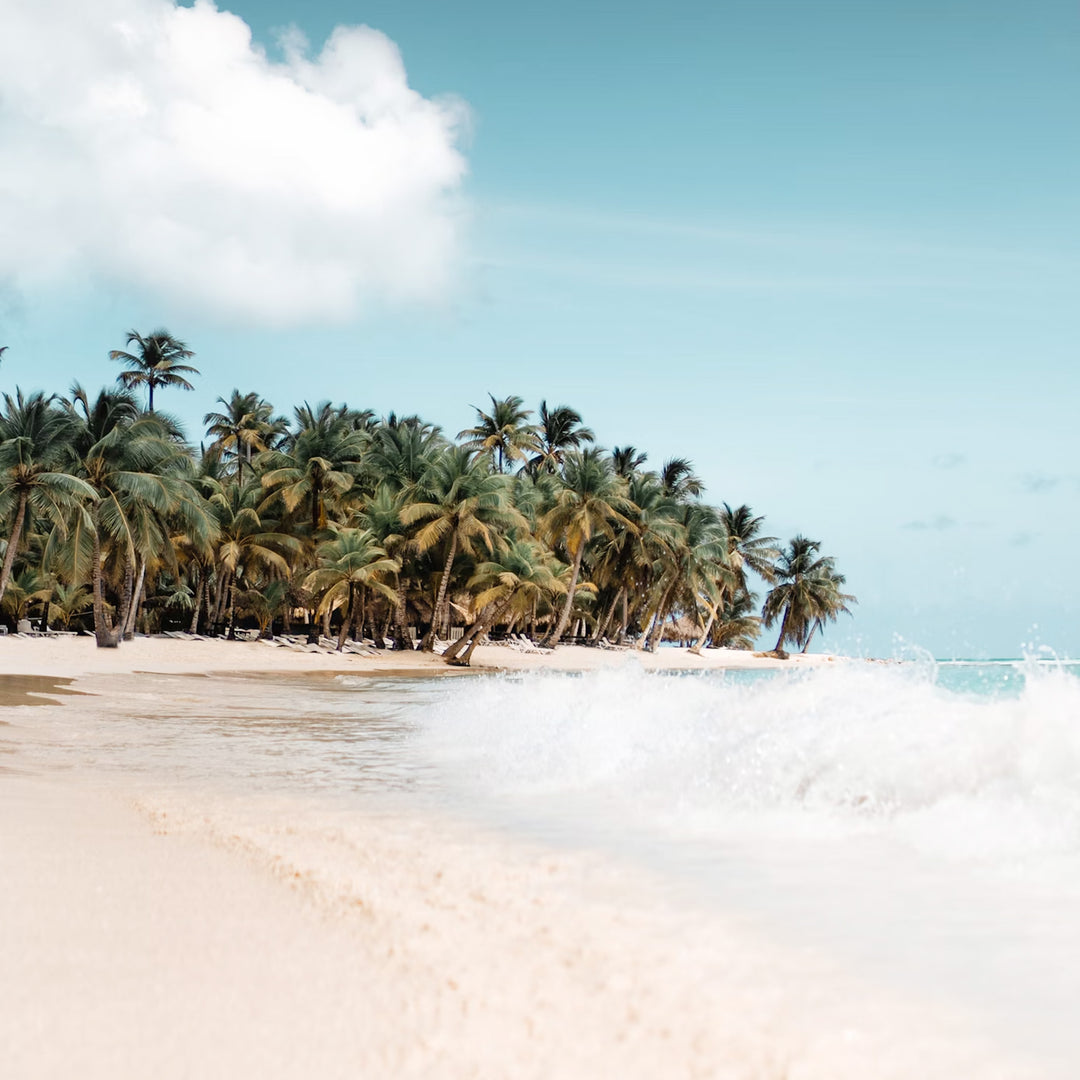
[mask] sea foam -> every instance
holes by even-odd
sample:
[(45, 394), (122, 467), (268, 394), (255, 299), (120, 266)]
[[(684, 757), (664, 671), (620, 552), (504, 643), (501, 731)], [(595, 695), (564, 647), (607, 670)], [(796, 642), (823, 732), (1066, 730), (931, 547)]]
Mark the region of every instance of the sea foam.
[(529, 674), (460, 683), (422, 717), (419, 744), (461, 783), (499, 799), (529, 798), (530, 802), (591, 799), (636, 821), (647, 820), (693, 831), (757, 822), (798, 832), (881, 832), (922, 850), (964, 859), (1030, 858), (1041, 854), (1075, 857), (1080, 868), (1080, 680), (1064, 668), (1031, 663), (996, 672), (976, 666), (947, 672), (932, 665), (826, 664), (791, 674), (655, 675), (630, 664), (622, 669), (582, 675)]

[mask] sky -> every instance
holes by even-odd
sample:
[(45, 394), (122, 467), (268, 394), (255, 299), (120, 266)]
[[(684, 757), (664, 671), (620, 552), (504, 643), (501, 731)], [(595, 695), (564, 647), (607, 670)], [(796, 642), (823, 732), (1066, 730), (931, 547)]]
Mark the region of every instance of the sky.
[(128, 329), (165, 326), (192, 346), (201, 372), (195, 392), (160, 395), (196, 441), (217, 396), (255, 388), (284, 412), (305, 399), (421, 414), (455, 434), (491, 394), (574, 405), (606, 446), (636, 444), (656, 467), (675, 453), (692, 459), (714, 502), (749, 503), (783, 541), (799, 531), (823, 542), (860, 600), (854, 617), (830, 627), (821, 647), (870, 655), (1013, 656), (1033, 649), (1080, 657), (1077, 588), (1062, 569), (1080, 522), (1080, 470), (1074, 449), (1080, 273), (1080, 9), (1074, 3), (953, 0), (883, 4), (756, 0), (656, 4), (246, 0), (178, 6), (165, 0), (0, 0), (0, 345), (0, 390), (106, 385)]

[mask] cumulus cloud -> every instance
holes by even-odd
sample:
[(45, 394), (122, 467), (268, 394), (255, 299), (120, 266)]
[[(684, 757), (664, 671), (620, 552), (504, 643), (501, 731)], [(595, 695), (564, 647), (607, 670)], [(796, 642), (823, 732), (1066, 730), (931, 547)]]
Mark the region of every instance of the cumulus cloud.
[(400, 52), (384, 34), (367, 27), (338, 27), (315, 55), (296, 31), (281, 40), (281, 59), (270, 58), (253, 40), (246, 22), (204, 0), (187, 7), (160, 0), (0, 0), (0, 277), (13, 274), (20, 284), (98, 275), (227, 317), (282, 324), (351, 317), (373, 300), (413, 300), (439, 296), (452, 276), (460, 219), (457, 197), (467, 166), (458, 144), (468, 112), (459, 101), (427, 99), (409, 87)]

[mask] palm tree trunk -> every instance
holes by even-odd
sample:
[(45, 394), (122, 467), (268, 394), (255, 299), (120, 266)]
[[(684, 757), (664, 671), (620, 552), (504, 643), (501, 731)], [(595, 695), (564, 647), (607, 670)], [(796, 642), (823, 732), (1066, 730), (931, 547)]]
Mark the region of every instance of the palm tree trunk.
[(613, 620), (615, 611), (623, 592), (623, 588), (621, 587), (616, 593), (602, 621), (598, 622), (597, 627), (592, 639), (594, 644), (598, 643), (606, 633), (610, 624)]
[(431, 627), (425, 636), (422, 647), (424, 651), (434, 651), (434, 642), (442, 623), (442, 610), (448, 591), (450, 576), (457, 546), (457, 534), (455, 530), (451, 535), (451, 541), (441, 577), (434, 608)]
[(556, 625), (548, 634), (541, 644), (546, 647), (556, 647), (569, 621), (583, 558), (585, 544), (582, 539), (574, 558), (571, 580), (561, 614)]
[(697, 642), (691, 647), (690, 652), (699, 656), (708, 639), (717, 616), (717, 605), (712, 604), (708, 604), (709, 616), (701, 636)]
[(94, 628), (97, 648), (117, 648), (119, 643), (118, 636), (113, 633), (104, 602), (101, 548), (97, 522), (95, 520), (93, 536), (93, 562), (92, 573)]
[(201, 578), (195, 591), (196, 595), (195, 600), (195, 604), (189, 629), (189, 633), (197, 634), (199, 618), (201, 611), (204, 593), (203, 582)]
[(230, 575), (230, 579), (228, 589), (228, 640), (232, 641), (236, 641), (235, 632), (235, 575)]
[(348, 590), (347, 609), (343, 614), (340, 632), (338, 637), (337, 648), (338, 653), (342, 651), (349, 627), (354, 615), (355, 601), (355, 583), (349, 582)]
[(125, 554), (123, 582), (117, 632), (123, 638), (126, 634), (126, 629), (132, 603), (134, 571), (130, 560)]
[(625, 639), (628, 627), (629, 619), (629, 610), (628, 591), (624, 586), (622, 598), (621, 620), (616, 643), (621, 644)]
[(218, 571), (213, 604), (208, 613), (209, 620), (212, 626), (216, 631), (220, 626), (224, 607), (226, 586), (229, 573), (223, 565)]
[(821, 621), (815, 620), (814, 624), (812, 625), (811, 630), (801, 650), (801, 654), (806, 654), (810, 643)]
[(28, 492), (22, 490), (20, 494), (16, 516), (10, 535), (2, 569), (0, 573), (0, 599), (2, 599), (10, 579), (16, 552), (25, 520)]
[(395, 649), (412, 649), (412, 643), (408, 639), (406, 627), (406, 601), (400, 577), (398, 577), (395, 592), (395, 599), (393, 607), (395, 637), (394, 635)]
[(154, 384), (152, 380), (148, 382), (148, 412), (153, 414), (154, 410)]
[[(485, 615), (481, 615), (467, 633), (449, 647), (442, 656), (446, 662), (455, 666), (470, 666), (471, 656), (480, 640), (499, 620), (511, 605), (513, 598), (512, 594)], [(467, 647), (467, 652), (458, 660), (459, 654)]]
[(787, 635), (787, 630), (791, 609), (790, 603), (785, 610), (785, 613), (781, 624), (780, 633), (773, 651), (777, 652), (781, 651), (783, 643)]
[(674, 578), (665, 591), (656, 612), (649, 632), (646, 636), (646, 651), (654, 652), (662, 637), (663, 629), (663, 623), (666, 617), (668, 602), (676, 583)]
[(123, 637), (125, 641), (133, 640), (136, 623), (145, 583), (146, 565), (146, 557), (138, 557), (139, 569), (132, 599), (127, 619), (124, 626)]

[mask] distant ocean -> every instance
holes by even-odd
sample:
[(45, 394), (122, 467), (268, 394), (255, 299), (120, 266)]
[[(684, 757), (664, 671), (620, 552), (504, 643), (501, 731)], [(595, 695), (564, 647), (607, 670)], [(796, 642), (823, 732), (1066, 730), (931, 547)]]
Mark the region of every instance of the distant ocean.
[(1022, 661), (825, 664), (798, 672), (646, 673), (629, 661), (626, 668), (586, 674), (516, 674), (454, 678), (263, 677), (126, 679), (127, 706), (121, 715), (103, 715), (90, 727), (75, 724), (72, 707), (51, 711), (32, 751), (54, 765), (113, 770), (154, 782), (236, 796), (287, 794), (340, 808), (400, 807), (453, 815), (561, 847), (596, 850), (654, 871), (676, 897), (750, 918), (781, 940), (825, 948), (887, 987), (960, 1004), (980, 1017), (995, 1039), (1071, 1076), (1080, 1071), (1080, 664)]

